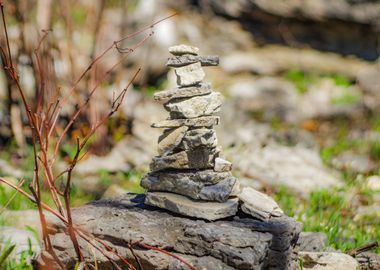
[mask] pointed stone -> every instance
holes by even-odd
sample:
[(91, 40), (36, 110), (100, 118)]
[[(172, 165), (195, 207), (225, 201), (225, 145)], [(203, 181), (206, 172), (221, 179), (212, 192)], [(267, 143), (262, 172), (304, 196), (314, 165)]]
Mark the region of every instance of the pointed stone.
[(218, 66), (219, 64), (219, 57), (217, 56), (202, 56), (188, 55), (185, 55), (181, 56), (175, 56), (170, 58), (169, 57), (166, 65), (170, 67), (180, 67), (188, 65), (193, 63), (200, 62), (202, 67), (203, 66)]
[(209, 201), (216, 201), (223, 202), (227, 201), (234, 188), (237, 181), (230, 173), (216, 173), (211, 170), (201, 171), (192, 171), (188, 172), (174, 171), (165, 171), (149, 173), (144, 176), (141, 181), (141, 186), (150, 191), (165, 191), (183, 195), (195, 199), (199, 199)]
[(269, 219), (272, 217), (281, 217), (284, 213), (278, 205), (272, 198), (265, 194), (255, 190), (249, 187), (245, 187), (242, 191), (238, 196), (239, 200), (243, 203), (241, 207), (244, 212), (254, 217), (264, 221)]
[(201, 129), (195, 129), (187, 131), (181, 142), (178, 146), (179, 149), (187, 150), (196, 148), (201, 146), (209, 148), (213, 148), (217, 147), (217, 139), (215, 130), (211, 129), (203, 128), (199, 128)]
[(219, 149), (198, 148), (190, 151), (184, 151), (169, 155), (163, 156), (154, 157), (150, 166), (152, 171), (157, 171), (165, 169), (202, 169), (213, 168), (214, 164), (214, 160), (219, 154)]
[(215, 162), (214, 171), (219, 172), (224, 172), (231, 171), (232, 169), (232, 163), (224, 159), (218, 157), (218, 158), (215, 159)]
[(186, 126), (182, 126), (174, 129), (167, 130), (159, 137), (158, 142), (158, 151), (159, 155), (163, 155), (170, 152), (180, 144), (188, 129), (188, 127)]
[(223, 96), (218, 92), (213, 92), (207, 95), (199, 96), (189, 98), (185, 98), (173, 99), (164, 105), (166, 110), (170, 112), (171, 118), (195, 118), (203, 116), (208, 116), (213, 114), (219, 111), (223, 101)]
[(177, 77), (177, 84), (180, 86), (188, 86), (195, 85), (199, 83), (204, 79), (205, 75), (205, 74), (201, 66), (200, 62), (197, 62), (183, 67), (175, 68), (175, 73)]
[(145, 204), (151, 205), (171, 211), (182, 215), (205, 219), (210, 221), (224, 218), (235, 215), (237, 211), (238, 205), (238, 201), (236, 198), (230, 199), (224, 203), (214, 202), (196, 201), (183, 196), (171, 193), (157, 192), (148, 192), (146, 195)]
[(171, 54), (176, 55), (183, 55), (185, 54), (198, 55), (199, 49), (199, 48), (193, 46), (181, 44), (182, 45), (177, 45), (173, 46), (168, 49)]
[(218, 124), (220, 118), (217, 116), (205, 116), (207, 117), (203, 117), (188, 119), (174, 119), (161, 121), (157, 123), (152, 124), (153, 129), (154, 128), (172, 128), (181, 126), (196, 127), (211, 127)]
[(174, 98), (183, 98), (188, 97), (199, 96), (208, 94), (212, 92), (211, 85), (208, 83), (201, 83), (198, 85), (181, 88), (176, 88), (168, 90), (158, 92), (154, 94), (154, 99), (157, 101), (167, 101)]

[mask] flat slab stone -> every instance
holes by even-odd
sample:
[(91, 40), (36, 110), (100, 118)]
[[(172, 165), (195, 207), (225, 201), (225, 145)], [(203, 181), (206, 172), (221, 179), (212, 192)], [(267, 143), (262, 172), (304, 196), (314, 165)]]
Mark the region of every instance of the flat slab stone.
[(183, 98), (173, 99), (168, 102), (164, 105), (165, 109), (170, 112), (170, 116), (172, 119), (179, 118), (195, 118), (203, 116), (208, 116), (213, 114), (219, 111), (223, 101), (223, 96), (218, 92), (211, 92), (210, 94), (201, 96), (197, 96), (190, 98)]
[(261, 220), (267, 220), (273, 217), (279, 217), (285, 214), (278, 205), (272, 198), (265, 194), (255, 190), (249, 187), (246, 187), (242, 189), (242, 192), (237, 196), (242, 203), (241, 207), (244, 212), (252, 216)]
[(182, 126), (177, 128), (167, 130), (159, 137), (158, 142), (158, 151), (159, 155), (165, 155), (163, 154), (168, 153), (171, 151), (180, 144), (188, 129), (188, 127), (186, 126)]
[(157, 101), (167, 101), (174, 98), (180, 98), (198, 96), (208, 94), (212, 92), (211, 85), (208, 83), (200, 83), (200, 84), (193, 86), (178, 88), (171, 89), (163, 91), (157, 92), (154, 95), (154, 99)]
[(150, 165), (151, 171), (157, 171), (165, 169), (200, 169), (213, 168), (214, 164), (215, 157), (219, 155), (220, 150), (215, 148), (208, 148), (201, 147), (188, 151), (183, 151), (169, 155), (161, 156), (154, 157)]
[(187, 150), (192, 149), (203, 146), (209, 148), (213, 148), (217, 147), (217, 138), (215, 130), (211, 129), (203, 128), (198, 128), (200, 129), (196, 129), (188, 130), (185, 134), (181, 142), (178, 146), (178, 149)]
[(229, 173), (217, 173), (210, 170), (204, 171), (192, 171), (188, 172), (174, 171), (163, 171), (145, 174), (141, 181), (141, 186), (150, 191), (165, 191), (180, 194), (197, 200), (216, 201), (223, 202), (227, 201), (235, 186), (237, 180)]
[(183, 67), (175, 68), (175, 73), (177, 77), (177, 84), (180, 86), (188, 86), (195, 85), (199, 83), (204, 79), (205, 75), (205, 74), (201, 66), (200, 62), (197, 62)]
[(177, 45), (169, 47), (169, 52), (174, 55), (183, 55), (185, 54), (198, 55), (199, 49), (199, 48), (193, 46), (182, 44), (181, 45)]
[(201, 64), (201, 66), (218, 66), (219, 64), (219, 57), (217, 56), (203, 56), (187, 55), (183, 55), (181, 56), (177, 56), (169, 58), (166, 65), (170, 67), (181, 67), (190, 64), (198, 62), (202, 63)]
[(157, 123), (152, 124), (151, 127), (156, 128), (172, 128), (181, 126), (196, 127), (211, 127), (218, 124), (220, 119), (218, 116), (205, 116), (207, 117), (203, 117), (188, 119), (174, 119), (164, 120)]
[[(72, 210), (74, 224), (91, 235), (95, 235), (130, 262), (139, 270), (134, 253), (139, 259), (143, 269), (165, 270), (169, 269), (178, 270), (189, 269), (178, 260), (163, 253), (135, 246), (133, 255), (128, 247), (128, 243), (137, 241), (142, 239), (142, 244), (159, 247), (183, 259), (197, 269), (222, 269), (226, 270), (241, 269), (269, 269), (268, 264), (273, 265), (272, 270), (289, 269), (294, 267), (285, 268), (292, 262), (291, 254), (301, 229), (299, 223), (293, 219), (284, 217), (271, 219), (270, 221), (261, 221), (248, 217), (240, 211), (233, 218), (211, 222), (179, 215), (154, 207), (148, 206), (144, 204), (145, 195), (126, 194), (110, 200), (98, 200)], [(50, 224), (52, 245), (58, 258), (62, 263), (65, 269), (74, 269), (77, 261), (77, 257), (69, 236), (60, 222), (52, 220)], [(99, 250), (88, 248), (88, 243), (78, 238), (86, 262), (93, 263), (95, 256), (97, 260), (98, 269), (109, 270), (116, 268)], [(50, 269), (62, 269), (44, 256), (39, 256), (38, 263)], [(126, 268), (120, 257), (112, 256), (113, 261), (122, 269)], [(283, 243), (288, 243), (284, 250)]]
[(177, 194), (160, 192), (148, 192), (146, 195), (145, 203), (154, 206), (168, 210), (182, 215), (205, 219), (210, 221), (224, 218), (235, 215), (238, 209), (238, 200), (235, 198), (227, 201), (223, 203), (199, 201), (192, 200), (186, 197)]

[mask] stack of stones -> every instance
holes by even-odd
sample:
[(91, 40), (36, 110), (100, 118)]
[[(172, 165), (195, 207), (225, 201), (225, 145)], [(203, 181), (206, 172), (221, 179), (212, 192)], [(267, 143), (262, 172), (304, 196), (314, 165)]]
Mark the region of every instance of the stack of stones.
[(223, 98), (221, 94), (212, 90), (211, 84), (203, 82), (205, 74), (201, 66), (217, 66), (219, 62), (218, 56), (198, 56), (198, 48), (185, 45), (169, 47), (169, 51), (173, 56), (168, 59), (167, 66), (174, 67), (178, 86), (173, 89), (158, 92), (154, 95), (155, 101), (164, 102), (164, 106), (170, 115), (168, 119), (151, 125), (155, 128), (163, 128), (164, 130), (158, 141), (158, 150), (159, 156), (154, 157), (151, 166), (151, 172), (144, 176), (141, 182), (141, 186), (147, 189), (145, 204), (160, 207), (179, 214), (209, 220), (214, 220), (235, 215), (238, 209), (238, 200), (236, 196), (239, 191), (239, 184), (237, 179), (232, 176), (231, 171), (232, 164), (220, 157), (221, 151), (217, 144), (216, 133), (212, 126), (219, 124), (219, 117), (212, 115), (219, 111), (222, 104)]

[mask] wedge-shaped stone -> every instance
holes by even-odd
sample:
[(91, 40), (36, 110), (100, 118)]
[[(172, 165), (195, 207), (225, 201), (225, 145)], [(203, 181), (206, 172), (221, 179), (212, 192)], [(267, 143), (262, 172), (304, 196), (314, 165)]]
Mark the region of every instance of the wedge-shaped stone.
[(230, 173), (216, 173), (211, 170), (207, 170), (205, 171), (193, 171), (189, 172), (173, 171), (165, 171), (150, 173), (144, 176), (141, 181), (141, 186), (151, 191), (165, 191), (180, 194), (195, 199), (199, 199), (209, 201), (216, 201), (223, 202), (227, 201), (234, 187), (237, 180)]
[(165, 109), (170, 112), (171, 118), (195, 118), (203, 116), (208, 116), (213, 114), (219, 111), (223, 101), (223, 97), (220, 93), (216, 92), (209, 93), (211, 94), (201, 96), (197, 96), (190, 98), (180, 98), (171, 100), (165, 104)]
[(278, 205), (272, 198), (265, 194), (255, 190), (249, 187), (246, 187), (242, 189), (242, 192), (238, 196), (239, 200), (243, 203), (241, 207), (244, 212), (252, 216), (261, 220), (267, 220), (273, 217), (278, 217), (284, 215), (283, 211), (281, 209)]
[(231, 171), (232, 169), (232, 163), (224, 159), (220, 158), (216, 158), (215, 161), (214, 171), (219, 172)]
[(177, 84), (180, 86), (188, 86), (195, 85), (199, 83), (204, 79), (205, 75), (205, 74), (201, 66), (200, 62), (197, 62), (183, 67), (175, 68), (175, 73), (177, 77)]
[(181, 44), (182, 45), (179, 45), (173, 46), (168, 49), (171, 54), (176, 55), (183, 55), (185, 54), (198, 55), (199, 49), (199, 48), (193, 46)]
[(208, 94), (212, 92), (211, 85), (208, 83), (201, 83), (198, 85), (180, 88), (176, 88), (168, 90), (158, 92), (154, 94), (154, 99), (157, 101), (167, 101), (174, 98), (181, 98), (197, 96), (204, 95)]
[(215, 125), (219, 124), (219, 119), (221, 119), (217, 116), (205, 116), (207, 117), (202, 117), (190, 119), (174, 119), (166, 120), (156, 123), (152, 124), (153, 129), (154, 128), (171, 128), (183, 126), (194, 127), (211, 127)]
[(217, 202), (213, 202), (197, 201), (193, 200), (181, 195), (171, 193), (157, 192), (148, 192), (146, 195), (145, 204), (150, 205), (169, 210), (170, 211), (187, 216), (205, 219), (210, 221), (224, 218), (235, 215), (237, 211), (238, 207), (238, 202), (237, 198), (231, 199), (223, 203)]
[(201, 146), (211, 148), (213, 148), (217, 146), (217, 138), (215, 130), (211, 129), (203, 128), (198, 129), (188, 130), (183, 138), (181, 142), (178, 146), (179, 149), (187, 150), (196, 148)]
[(219, 154), (219, 149), (202, 148), (198, 148), (190, 151), (182, 151), (174, 154), (163, 156), (154, 157), (150, 166), (152, 171), (157, 171), (165, 169), (200, 169), (213, 168), (214, 164), (214, 160)]
[(186, 126), (182, 126), (177, 128), (167, 130), (159, 137), (158, 142), (158, 151), (159, 155), (163, 155), (170, 152), (180, 144), (188, 129), (188, 127)]
[(175, 56), (170, 58), (169, 57), (166, 65), (170, 67), (180, 67), (188, 65), (193, 63), (200, 62), (202, 67), (203, 66), (218, 66), (219, 64), (219, 57), (217, 56), (203, 56), (187, 55), (184, 55), (180, 56)]

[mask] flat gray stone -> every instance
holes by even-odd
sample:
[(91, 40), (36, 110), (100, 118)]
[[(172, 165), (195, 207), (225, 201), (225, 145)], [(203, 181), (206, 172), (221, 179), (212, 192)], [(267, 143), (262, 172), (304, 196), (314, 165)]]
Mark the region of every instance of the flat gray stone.
[(154, 94), (154, 99), (157, 101), (167, 101), (174, 98), (180, 98), (198, 96), (208, 94), (212, 92), (211, 85), (208, 83), (200, 83), (200, 84), (193, 86), (178, 88), (171, 89), (163, 91), (158, 92)]
[(217, 139), (215, 130), (211, 129), (203, 128), (199, 128), (201, 129), (196, 129), (188, 130), (183, 138), (181, 142), (178, 146), (179, 149), (186, 150), (193, 149), (201, 146), (209, 148), (213, 148), (217, 147)]
[(214, 171), (218, 172), (222, 172), (231, 171), (232, 169), (232, 163), (224, 159), (218, 157), (218, 158), (215, 159)]
[(192, 171), (188, 172), (174, 171), (163, 171), (146, 174), (141, 181), (141, 186), (150, 191), (165, 191), (175, 193), (189, 197), (193, 199), (198, 199), (209, 201), (216, 201), (223, 202), (227, 201), (235, 186), (237, 180), (229, 173), (217, 173), (210, 170), (204, 171)]
[(211, 92), (210, 94), (201, 96), (197, 96), (190, 98), (183, 98), (173, 99), (168, 102), (164, 105), (165, 109), (170, 112), (170, 116), (172, 119), (179, 118), (195, 118), (203, 116), (208, 116), (213, 114), (219, 111), (223, 101), (223, 96), (218, 92)]
[(207, 117), (203, 117), (188, 119), (174, 119), (164, 120), (157, 123), (152, 124), (153, 129), (154, 128), (172, 128), (181, 126), (196, 127), (211, 127), (218, 124), (220, 119), (218, 116), (205, 116)]
[(328, 239), (326, 234), (321, 232), (301, 232), (299, 236), (299, 238), (297, 242), (297, 246), (300, 251), (316, 252), (320, 252), (325, 251), (326, 247), (328, 243)]
[(175, 68), (175, 73), (177, 77), (177, 84), (180, 86), (188, 86), (195, 85), (199, 83), (204, 79), (205, 75), (200, 63), (198, 62), (191, 64), (183, 67)]
[(201, 63), (201, 66), (218, 66), (219, 64), (219, 57), (217, 56), (203, 56), (187, 55), (183, 55), (181, 56), (175, 56), (170, 58), (169, 57), (166, 65), (170, 67), (180, 67), (194, 63), (199, 62)]
[(335, 270), (339, 269), (350, 270), (354, 270), (358, 269), (359, 264), (354, 258), (348, 255), (343, 253), (333, 252), (299, 252), (299, 257), (303, 262), (303, 269), (322, 270)]
[(249, 187), (246, 187), (241, 190), (243, 191), (238, 195), (239, 200), (243, 203), (241, 207), (244, 212), (252, 216), (261, 220), (267, 220), (273, 217), (279, 217), (285, 214), (283, 212), (278, 205), (272, 198), (265, 194), (255, 190)]
[(145, 205), (146, 204), (169, 210), (170, 211), (187, 216), (205, 219), (210, 221), (224, 218), (235, 215), (238, 209), (238, 201), (236, 198), (230, 199), (224, 203), (199, 201), (192, 200), (184, 196), (179, 195), (171, 193), (157, 192), (148, 192), (146, 195)]
[[(183, 259), (197, 269), (221, 270), (244, 269), (268, 269), (268, 263), (274, 266), (270, 269), (293, 269), (293, 267), (286, 268), (291, 261), (291, 254), (301, 229), (299, 223), (293, 219), (284, 217), (271, 219), (270, 221), (262, 221), (246, 217), (239, 211), (234, 218), (210, 222), (188, 217), (176, 215), (170, 212), (144, 205), (144, 195), (124, 194), (123, 196), (109, 200), (98, 200), (75, 209), (72, 213), (74, 224), (90, 234), (95, 235), (130, 262), (138, 269), (136, 258), (129, 249), (127, 243), (134, 242), (142, 239), (144, 244), (159, 247)], [(77, 257), (69, 236), (61, 223), (54, 220), (50, 222), (52, 244), (58, 258), (64, 265), (64, 269), (74, 269), (77, 261)], [(166, 254), (143, 248), (136, 245), (133, 251), (140, 261), (143, 269), (172, 270), (188, 269), (178, 260)], [(107, 270), (115, 269), (114, 265), (99, 250), (86, 248), (89, 244), (79, 238), (85, 262), (93, 263), (95, 256), (97, 260), (98, 269)], [(46, 266), (47, 269), (63, 269), (54, 265), (54, 262), (43, 256), (39, 256), (38, 263)], [(126, 268), (120, 257), (113, 256), (112, 258), (122, 269)], [(286, 250), (282, 248), (284, 242), (290, 243)]]
[(171, 54), (176, 55), (183, 55), (185, 54), (198, 55), (199, 49), (199, 48), (193, 46), (181, 44), (182, 45), (177, 45), (173, 46), (168, 49)]
[(189, 151), (183, 151), (169, 155), (161, 156), (154, 157), (150, 165), (151, 171), (157, 171), (165, 169), (200, 169), (213, 168), (214, 164), (215, 157), (219, 156), (219, 149), (213, 148), (203, 148), (200, 147)]
[(158, 141), (158, 151), (159, 155), (163, 155), (170, 152), (181, 143), (182, 140), (185, 135), (188, 128), (187, 126), (183, 126), (173, 129), (166, 130), (159, 138)]

